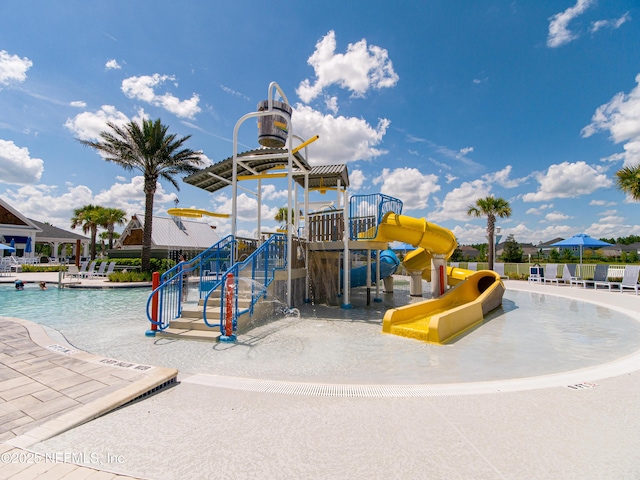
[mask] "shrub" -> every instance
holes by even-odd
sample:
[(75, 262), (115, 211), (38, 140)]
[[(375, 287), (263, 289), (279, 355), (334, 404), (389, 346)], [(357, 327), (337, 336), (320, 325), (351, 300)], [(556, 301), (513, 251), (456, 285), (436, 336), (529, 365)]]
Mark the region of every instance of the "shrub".
[(126, 272), (116, 272), (109, 275), (109, 281), (116, 283), (135, 282), (151, 282), (152, 273), (128, 271)]

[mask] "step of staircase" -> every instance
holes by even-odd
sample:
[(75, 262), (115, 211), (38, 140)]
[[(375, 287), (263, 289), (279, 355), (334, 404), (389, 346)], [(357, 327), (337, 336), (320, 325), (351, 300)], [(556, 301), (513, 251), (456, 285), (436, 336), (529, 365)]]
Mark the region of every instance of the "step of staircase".
[[(201, 305), (191, 304), (186, 304), (182, 306), (181, 317), (184, 319), (202, 318), (203, 314), (203, 308)], [(220, 306), (207, 306), (207, 318), (220, 318), (221, 310)]]
[[(203, 331), (212, 330), (218, 330), (218, 327), (210, 327), (206, 325), (203, 318), (190, 318), (179, 318), (174, 320), (170, 322), (169, 328), (172, 328), (186, 330), (199, 330)], [(207, 317), (210, 323), (219, 323), (219, 315), (216, 317)]]
[(159, 337), (205, 341), (217, 341), (221, 334), (219, 330), (210, 329), (206, 330), (184, 329), (170, 327), (168, 328), (157, 332), (155, 336)]

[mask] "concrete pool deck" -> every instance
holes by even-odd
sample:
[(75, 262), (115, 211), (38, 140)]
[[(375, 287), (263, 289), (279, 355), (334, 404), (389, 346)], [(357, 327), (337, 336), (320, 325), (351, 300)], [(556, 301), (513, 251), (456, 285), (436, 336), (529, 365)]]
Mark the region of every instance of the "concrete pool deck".
[[(180, 374), (181, 384), (81, 425), (49, 431), (43, 435), (43, 424), (68, 420), (70, 413), (87, 407), (77, 399), (106, 403), (104, 412), (112, 410), (113, 392), (128, 388), (125, 384), (107, 385), (73, 398), (77, 393), (109, 375), (133, 385), (148, 373), (129, 374), (129, 369), (101, 363), (99, 357), (82, 352), (64, 353), (64, 346), (56, 346), (43, 327), (27, 321), (0, 318), (0, 426), (7, 437), (0, 433), (2, 459), (1, 478), (88, 478), (117, 478), (117, 474), (149, 479), (180, 478), (522, 478), (636, 478), (640, 469), (640, 419), (636, 413), (640, 406), (640, 370), (634, 362), (608, 370), (584, 369), (573, 376), (581, 380), (566, 384), (489, 393), (468, 391), (463, 394), (435, 392), (431, 395), (376, 397), (273, 393), (205, 382), (202, 375)], [(635, 294), (507, 281), (507, 289), (562, 296), (587, 301), (640, 318), (640, 297)], [(34, 414), (33, 422), (20, 419), (18, 412)], [(27, 464), (27, 460), (47, 458), (54, 461)], [(89, 375), (95, 368), (104, 369), (95, 379)], [(59, 382), (64, 370), (71, 377)], [(92, 412), (83, 421), (96, 417)]]

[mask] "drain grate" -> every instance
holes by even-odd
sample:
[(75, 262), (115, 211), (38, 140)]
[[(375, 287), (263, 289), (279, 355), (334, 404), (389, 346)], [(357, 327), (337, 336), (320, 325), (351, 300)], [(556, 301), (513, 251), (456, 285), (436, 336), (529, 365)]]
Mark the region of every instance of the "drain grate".
[(567, 388), (574, 389), (574, 390), (583, 389), (587, 389), (597, 387), (598, 385), (594, 383), (588, 382), (584, 382), (572, 385), (567, 385)]
[(160, 384), (125, 403), (114, 410), (114, 411), (123, 408), (132, 404), (155, 394), (165, 389), (173, 386), (177, 384), (177, 377), (173, 377), (165, 382)]
[(300, 383), (281, 381), (270, 381), (232, 377), (223, 377), (204, 375), (196, 375), (182, 380), (182, 383), (190, 383), (249, 392), (320, 397), (369, 398), (395, 398), (418, 397), (436, 397), (445, 396), (450, 392), (444, 392), (437, 388), (427, 385), (360, 385)]

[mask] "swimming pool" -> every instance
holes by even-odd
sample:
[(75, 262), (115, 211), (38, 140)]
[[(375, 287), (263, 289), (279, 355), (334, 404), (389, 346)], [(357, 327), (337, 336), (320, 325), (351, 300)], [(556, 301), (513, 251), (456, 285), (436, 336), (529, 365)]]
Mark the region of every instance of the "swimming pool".
[(506, 290), (502, 307), (491, 314), (483, 325), (451, 345), (437, 346), (380, 332), (381, 319), (388, 305), (387, 301), (349, 310), (309, 304), (301, 308), (301, 317), (280, 318), (240, 336), (237, 344), (222, 344), (146, 337), (144, 333), (149, 326), (144, 313), (149, 289), (111, 289), (107, 290), (51, 289), (41, 292), (37, 286), (28, 285), (23, 292), (0, 286), (0, 315), (25, 318), (60, 331), (71, 344), (82, 350), (131, 362), (178, 368), (181, 372), (201, 373), (292, 381), (393, 385), (471, 382), (527, 377), (563, 372), (603, 364), (634, 353), (640, 344), (640, 322), (624, 314), (593, 304), (544, 294)]

